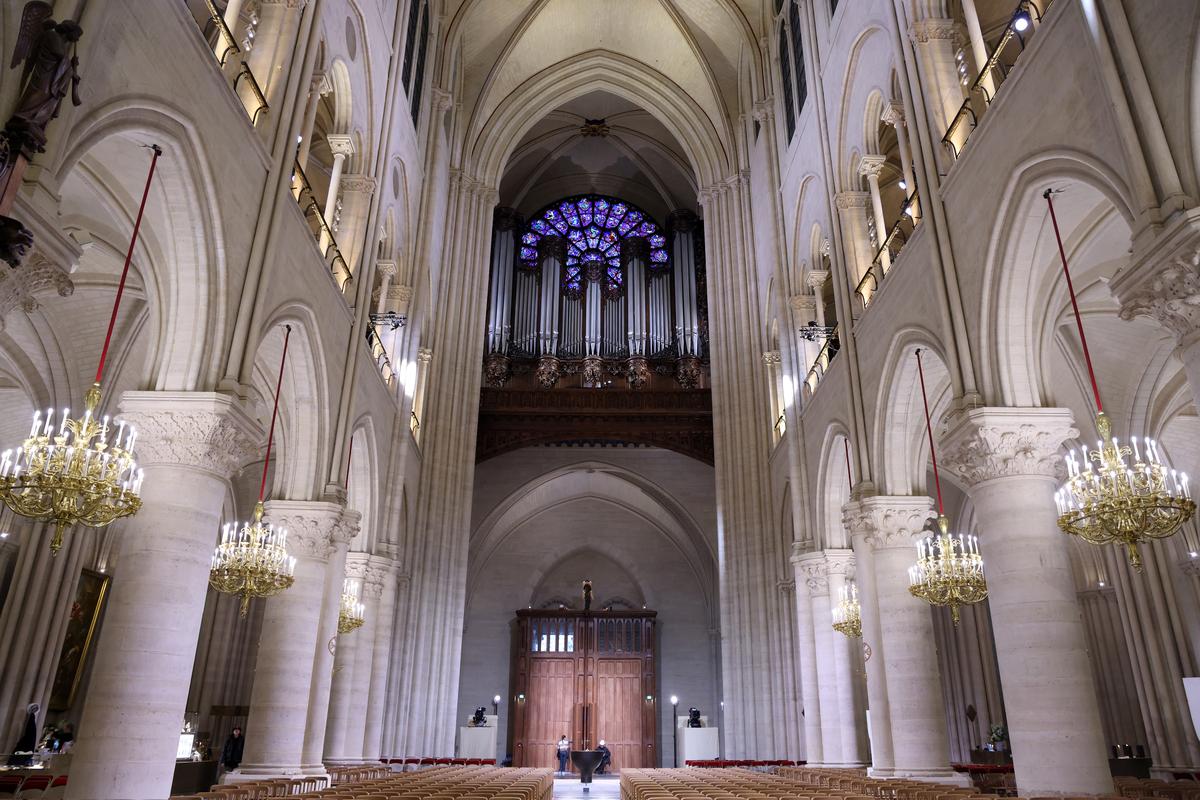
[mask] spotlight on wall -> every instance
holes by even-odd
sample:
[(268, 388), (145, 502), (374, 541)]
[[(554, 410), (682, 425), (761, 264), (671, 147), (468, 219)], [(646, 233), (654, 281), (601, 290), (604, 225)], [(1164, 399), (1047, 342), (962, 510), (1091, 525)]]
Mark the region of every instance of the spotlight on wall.
[(1014, 15), (1012, 23), (1014, 30), (1020, 33), (1025, 31), (1031, 26), (1031, 20), (1029, 12), (1023, 8)]
[(672, 695), (670, 699), (670, 701), (673, 706), (678, 704), (678, 697), (674, 695)]
[(902, 190), (907, 190), (907, 184), (905, 180), (902, 179), (898, 181), (898, 187)]
[(517, 697), (518, 702), (524, 702), (526, 698), (524, 694), (520, 692)]

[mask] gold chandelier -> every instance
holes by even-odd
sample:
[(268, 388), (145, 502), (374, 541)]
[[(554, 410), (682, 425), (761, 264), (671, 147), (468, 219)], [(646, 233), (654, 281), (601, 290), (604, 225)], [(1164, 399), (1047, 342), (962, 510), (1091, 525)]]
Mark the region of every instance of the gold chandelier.
[(246, 617), (251, 598), (264, 598), (278, 594), (293, 585), (296, 559), (288, 554), (286, 547), (286, 529), (275, 530), (272, 525), (263, 523), (265, 489), (270, 462), (274, 429), (277, 418), (280, 393), (291, 330), (287, 324), (284, 340), (258, 500), (255, 507), (253, 521), (239, 526), (235, 523), (227, 523), (213, 555), (210, 570), (209, 583), (216, 591), (241, 596), (240, 617)]
[(983, 570), (983, 561), (978, 549), (976, 537), (960, 534), (956, 536), (949, 533), (949, 522), (946, 516), (940, 514), (937, 521), (939, 533), (918, 543), (918, 558), (916, 564), (909, 568), (910, 593), (934, 605), (950, 607), (953, 621), (956, 626), (960, 620), (959, 607), (979, 602), (987, 597), (987, 586)]
[(275, 530), (272, 525), (263, 523), (264, 506), (260, 501), (255, 507), (253, 522), (244, 524), (239, 528), (238, 523), (227, 523), (212, 558), (209, 580), (210, 585), (219, 592), (241, 596), (239, 616), (246, 617), (251, 598), (272, 596), (290, 587), (294, 582), (295, 557), (289, 556), (286, 547), (286, 529)]
[(909, 590), (912, 595), (936, 606), (949, 606), (955, 627), (960, 623), (960, 606), (982, 602), (988, 594), (982, 559), (975, 536), (953, 535), (949, 533), (949, 519), (945, 516), (921, 357), (921, 350), (917, 349), (916, 354), (938, 506), (938, 534), (917, 543), (918, 558), (916, 564), (909, 568)]
[[(85, 393), (85, 415), (72, 419), (69, 409), (63, 409), (56, 428), (53, 409), (47, 409), (44, 420), (36, 411), (30, 433), (20, 447), (0, 453), (0, 501), (18, 515), (55, 525), (50, 547), (54, 555), (61, 549), (65, 528), (76, 524), (97, 528), (105, 527), (117, 519), (135, 514), (141, 507), (140, 491), (144, 475), (131, 456), (137, 433), (132, 426), (96, 415), (101, 401), (101, 381), (131, 261), (158, 158), (163, 152), (157, 145), (150, 145), (153, 155), (114, 302), (93, 385)], [(110, 440), (114, 423), (118, 429)]]
[(362, 626), (365, 622), (365, 608), (361, 600), (361, 584), (357, 579), (345, 578), (339, 611), (338, 626), (338, 632), (343, 634), (351, 632)]
[(832, 609), (833, 621), (832, 625), (833, 629), (850, 638), (860, 638), (862, 634), (861, 608), (855, 583), (848, 583), (842, 586), (840, 602)]
[(1067, 457), (1068, 479), (1056, 494), (1060, 530), (1095, 545), (1124, 544), (1130, 565), (1138, 572), (1142, 572), (1142, 561), (1138, 547), (1139, 542), (1166, 538), (1175, 534), (1195, 514), (1196, 504), (1192, 499), (1187, 475), (1170, 468), (1164, 461), (1158, 443), (1153, 439), (1132, 437), (1129, 445), (1123, 445), (1112, 435), (1111, 424), (1104, 412), (1052, 200), (1053, 190), (1048, 189), (1042, 194), (1047, 203), (1096, 406), (1096, 426), (1100, 438), (1094, 451), (1083, 445), (1079, 451), (1079, 460), (1073, 450)]

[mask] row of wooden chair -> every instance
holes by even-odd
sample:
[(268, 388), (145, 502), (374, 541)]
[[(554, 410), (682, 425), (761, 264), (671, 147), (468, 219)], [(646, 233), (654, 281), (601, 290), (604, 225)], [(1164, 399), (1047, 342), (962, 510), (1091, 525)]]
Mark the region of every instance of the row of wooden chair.
[(330, 786), (330, 779), (325, 776), (303, 776), (295, 778), (279, 778), (232, 784), (215, 785), (208, 791), (192, 795), (175, 795), (169, 800), (261, 800), (278, 797), (294, 797), (318, 791)]
[(351, 766), (339, 766), (327, 768), (333, 786), (339, 786), (384, 778), (392, 774), (391, 768), (382, 764), (375, 765)]
[(55, 800), (64, 796), (67, 783), (67, 775), (54, 776), (48, 775), (11, 775), (0, 775), (0, 798), (39, 798), (43, 800)]
[(1114, 782), (1117, 794), (1130, 800), (1200, 800), (1200, 783), (1190, 780), (1163, 781), (1163, 780), (1128, 777), (1115, 777)]
[(394, 773), (386, 777), (299, 796), (313, 800), (550, 800), (553, 790), (553, 773), (548, 769), (520, 768), (500, 768), (489, 766), (450, 766), (426, 768), (418, 771)]

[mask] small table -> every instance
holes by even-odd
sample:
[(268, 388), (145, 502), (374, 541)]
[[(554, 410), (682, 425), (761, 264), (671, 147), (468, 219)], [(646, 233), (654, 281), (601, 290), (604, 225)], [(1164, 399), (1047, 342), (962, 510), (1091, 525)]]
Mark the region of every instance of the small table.
[(591, 784), (594, 770), (600, 765), (603, 754), (600, 750), (572, 750), (571, 755), (572, 764), (580, 771), (580, 782), (584, 784)]

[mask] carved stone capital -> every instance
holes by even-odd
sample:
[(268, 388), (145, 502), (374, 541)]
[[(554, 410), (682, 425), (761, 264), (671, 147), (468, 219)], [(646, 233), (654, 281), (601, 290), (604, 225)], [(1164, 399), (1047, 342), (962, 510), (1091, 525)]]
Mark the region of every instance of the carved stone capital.
[(413, 293), (413, 287), (408, 285), (400, 284), (392, 284), (389, 288), (388, 295), (388, 299), (396, 301), (400, 310), (405, 310), (412, 299)]
[(40, 249), (34, 247), (19, 265), (11, 269), (0, 270), (0, 330), (4, 329), (4, 322), (10, 312), (19, 309), (28, 315), (40, 307), (38, 297), (53, 294), (63, 297), (71, 296), (74, 291), (74, 284), (66, 271), (53, 261)]
[(853, 551), (848, 549), (826, 549), (824, 553), (826, 564), (827, 574), (842, 576), (847, 580), (853, 580), (855, 575), (855, 559)]
[(829, 590), (828, 577), (828, 566), (823, 552), (810, 552), (798, 557), (793, 557), (792, 561), (795, 566), (797, 583), (803, 581), (810, 595), (815, 597), (828, 594)]
[(346, 555), (345, 570), (345, 578), (364, 581), (367, 575), (369, 568), (369, 554), (364, 552), (351, 552)]
[(886, 163), (886, 157), (882, 155), (869, 154), (861, 156), (858, 173), (869, 178), (878, 178), (878, 177)]
[(1200, 210), (1191, 210), (1184, 219), (1168, 228), (1126, 268), (1120, 271), (1108, 285), (1121, 306), (1120, 316), (1127, 320), (1137, 316), (1149, 316), (1173, 333), (1181, 345), (1200, 334)]
[(752, 107), (752, 115), (754, 120), (763, 123), (768, 121), (774, 117), (775, 112), (773, 96), (769, 95), (759, 101), (754, 103)]
[(843, 523), (856, 545), (883, 549), (912, 547), (915, 541), (926, 536), (925, 528), (927, 521), (935, 517), (934, 506), (931, 498), (923, 496), (873, 496), (846, 503), (843, 507)]
[(340, 529), (346, 509), (341, 504), (322, 501), (307, 501), (273, 500), (264, 504), (266, 518), (277, 527), (284, 527), (287, 531), (287, 546), (291, 555), (326, 562), (343, 538), (344, 534)]
[(996, 478), (1026, 476), (1042, 476), (1061, 480), (1066, 469), (1061, 452), (1064, 441), (1078, 436), (1070, 410), (1054, 408), (977, 408), (960, 413), (950, 420), (949, 431), (943, 438), (940, 452), (942, 465), (969, 486)]
[(333, 542), (349, 544), (356, 537), (361, 529), (361, 513), (355, 510), (347, 509), (342, 514), (332, 532)]
[(903, 127), (906, 123), (903, 105), (895, 100), (887, 104), (881, 114), (881, 121), (894, 127)]
[(344, 174), (339, 185), (340, 190), (344, 193), (353, 193), (362, 194), (369, 198), (373, 195), (377, 187), (377, 180), (369, 175), (357, 174)]
[(417, 358), (418, 362), (426, 365), (431, 362), (433, 355), (432, 349), (427, 347), (422, 347), (418, 349)]
[(769, 367), (778, 365), (782, 363), (781, 351), (777, 350), (767, 351), (762, 354), (762, 358), (765, 365)]
[(335, 155), (341, 155), (347, 158), (353, 156), (355, 151), (353, 139), (349, 134), (330, 134), (327, 138), (331, 152)]
[(957, 41), (960, 37), (960, 26), (953, 19), (943, 19), (933, 18), (920, 20), (913, 22), (909, 33), (911, 40), (917, 43), (925, 43), (938, 40), (946, 40)]
[(791, 310), (806, 321), (815, 319), (816, 303), (816, 295), (800, 293), (800, 294), (791, 295), (788, 299), (788, 305)]
[(263, 437), (261, 428), (241, 403), (228, 395), (208, 392), (172, 392), (130, 391), (121, 396), (119, 416), (138, 430), (134, 456), (142, 466), (182, 467), (200, 470), (227, 480), (260, 452)]
[(867, 192), (855, 191), (846, 191), (835, 194), (835, 205), (839, 210), (856, 209), (865, 209), (869, 206), (870, 200), (870, 194)]
[(376, 261), (376, 268), (380, 275), (384, 277), (391, 278), (395, 276), (398, 271), (398, 267), (395, 261), (391, 260), (381, 260)]
[(444, 112), (454, 106), (454, 99), (452, 93), (440, 87), (430, 87), (431, 105), (435, 112)]
[(830, 274), (828, 270), (812, 270), (807, 273), (806, 280), (809, 286), (815, 291), (819, 290), (826, 282), (829, 278)]

